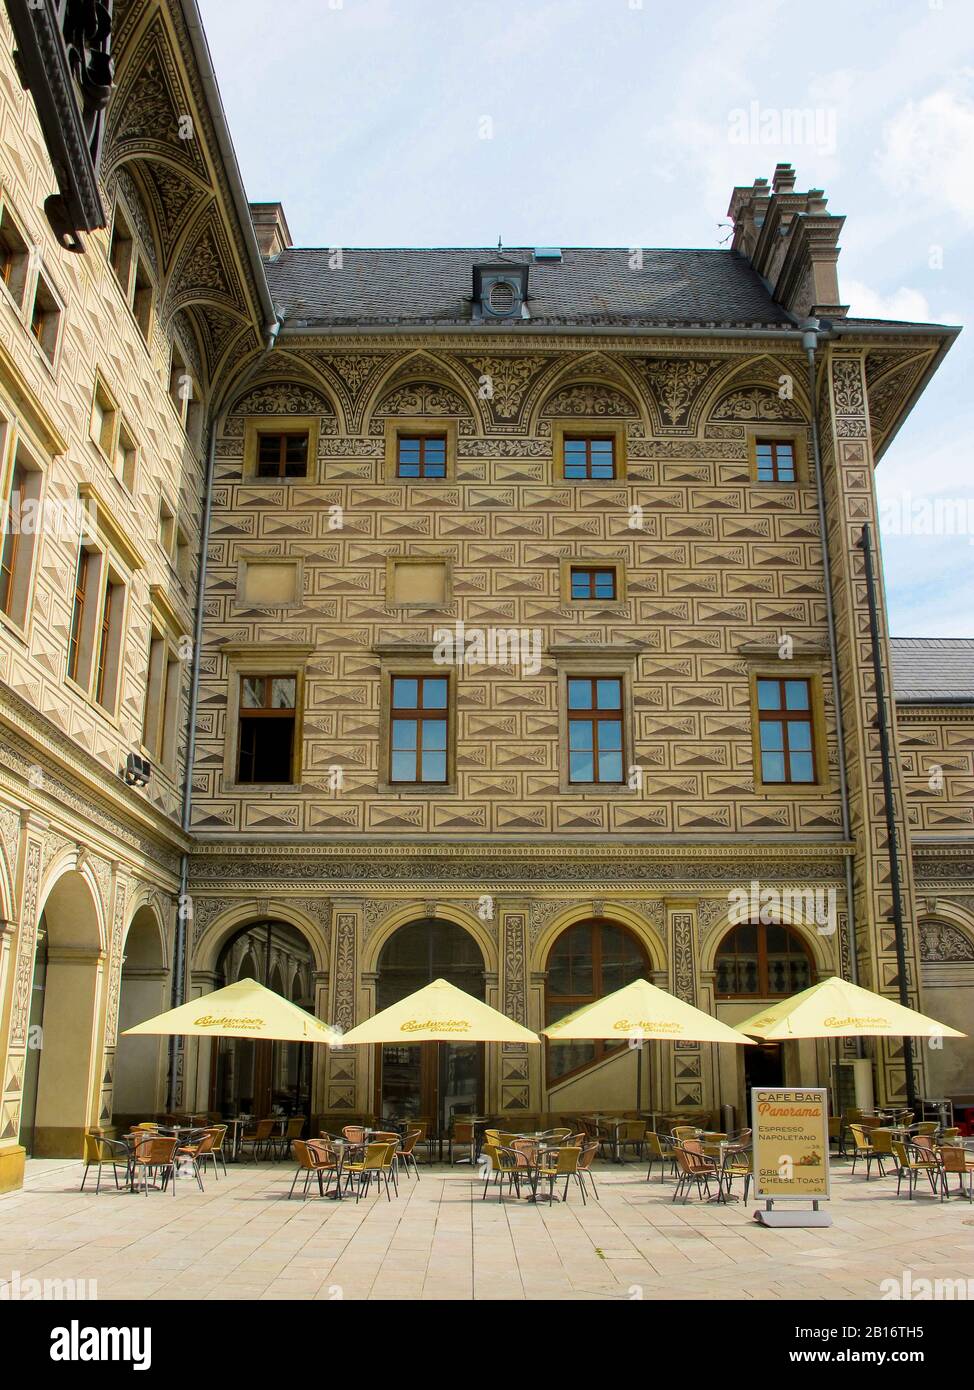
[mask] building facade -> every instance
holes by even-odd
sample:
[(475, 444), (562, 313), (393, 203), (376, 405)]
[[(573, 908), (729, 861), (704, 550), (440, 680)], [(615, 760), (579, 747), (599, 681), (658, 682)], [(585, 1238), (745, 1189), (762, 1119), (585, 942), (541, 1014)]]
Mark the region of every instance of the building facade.
[[(840, 225), (819, 189), (798, 193), (790, 166), (733, 193), (731, 249), (310, 250), (294, 248), (278, 204), (246, 204), (193, 0), (130, 0), (112, 5), (112, 73), (78, 171), (60, 161), (41, 66), (23, 91), (25, 25), (57, 22), (57, 9), (8, 2), (2, 49), (1, 491), (8, 519), (34, 511), (37, 527), (6, 524), (0, 591), (0, 1187), (19, 1183), (25, 1154), (76, 1154), (82, 1132), (164, 1110), (296, 1110), (324, 1128), (382, 1109), (446, 1119), (453, 1104), (511, 1116), (634, 1104), (637, 1056), (624, 1046), (266, 1050), (119, 1036), (132, 1021), (250, 974), (344, 1028), (441, 974), (533, 1029), (641, 974), (733, 1024), (774, 998), (836, 972), (896, 995), (962, 1028), (974, 1009), (974, 643), (889, 642), (880, 588), (880, 662), (886, 696), (896, 690), (891, 786), (902, 882), (902, 969), (897, 950), (861, 528), (878, 544), (874, 469), (951, 342), (955, 329), (850, 319), (841, 303), (836, 266)], [(701, 1115), (727, 1104), (742, 1118), (748, 1082), (826, 1083), (857, 1050), (805, 1043), (778, 1048), (647, 1047), (639, 1108)], [(915, 1056), (920, 1096), (974, 1092), (974, 1051), (961, 1042)], [(904, 1099), (902, 1048), (868, 1047), (875, 1096)], [(98, 75), (98, 41), (62, 29), (56, 37)]]

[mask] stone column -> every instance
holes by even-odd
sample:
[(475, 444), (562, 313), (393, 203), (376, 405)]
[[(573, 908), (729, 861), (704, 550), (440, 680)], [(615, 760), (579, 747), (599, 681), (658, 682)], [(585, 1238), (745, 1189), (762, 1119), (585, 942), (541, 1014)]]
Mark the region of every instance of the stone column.
[[(667, 900), (665, 904), (670, 980), (669, 989), (678, 999), (700, 1008), (697, 989), (696, 906), (695, 901)], [(704, 1066), (706, 1046), (695, 1042), (677, 1042), (664, 1045), (670, 1054), (672, 1104), (677, 1111), (703, 1109), (707, 1106), (712, 1087), (709, 1078), (705, 1081)]]
[[(500, 910), (500, 955), (502, 990), (500, 1010), (517, 1023), (528, 1028), (527, 977), (527, 944), (528, 916), (526, 903), (504, 904)], [(501, 1113), (542, 1110), (543, 1092), (543, 1048), (521, 1043), (505, 1043), (500, 1046), (498, 1109)], [(532, 1064), (531, 1052), (542, 1054)]]
[(25, 1152), (19, 1141), (25, 1065), (26, 1061), (30, 1004), (38, 926), (40, 877), (43, 853), (43, 835), (48, 823), (30, 811), (21, 813), (18, 858), (16, 870), (15, 900), (18, 917), (16, 931), (9, 948), (9, 986), (5, 998), (0, 997), (0, 1040), (6, 1043), (2, 1079), (3, 1090), (0, 1105), (0, 1192), (22, 1187)]

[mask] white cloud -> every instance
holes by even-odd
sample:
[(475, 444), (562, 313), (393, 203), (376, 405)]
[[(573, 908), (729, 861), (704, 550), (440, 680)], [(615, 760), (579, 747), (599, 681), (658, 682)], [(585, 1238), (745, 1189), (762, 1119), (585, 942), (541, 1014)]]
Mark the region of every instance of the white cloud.
[(974, 101), (971, 92), (974, 76), (969, 70), (957, 78), (953, 88), (943, 87), (918, 100), (910, 100), (885, 124), (884, 145), (877, 162), (881, 178), (895, 194), (921, 197), (931, 210), (946, 208), (960, 214), (966, 221), (974, 222), (974, 184), (967, 175), (974, 162)]
[(943, 312), (932, 309), (926, 295), (918, 290), (903, 285), (888, 295), (876, 290), (860, 281), (842, 279), (841, 286), (843, 301), (848, 303), (850, 316), (867, 318), (890, 319), (910, 322), (956, 324), (963, 320), (960, 311)]

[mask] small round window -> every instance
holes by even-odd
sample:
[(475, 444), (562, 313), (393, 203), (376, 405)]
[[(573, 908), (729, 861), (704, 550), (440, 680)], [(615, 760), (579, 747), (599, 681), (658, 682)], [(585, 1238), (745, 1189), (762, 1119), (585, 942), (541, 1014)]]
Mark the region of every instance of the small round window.
[(488, 302), (491, 312), (497, 315), (509, 315), (514, 311), (516, 299), (514, 286), (509, 281), (496, 281), (489, 289)]

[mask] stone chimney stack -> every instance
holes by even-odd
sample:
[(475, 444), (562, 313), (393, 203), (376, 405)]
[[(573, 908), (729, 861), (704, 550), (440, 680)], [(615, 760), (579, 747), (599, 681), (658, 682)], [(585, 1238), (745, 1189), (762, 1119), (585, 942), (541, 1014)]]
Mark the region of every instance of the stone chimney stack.
[(795, 192), (796, 174), (791, 164), (777, 164), (770, 185), (766, 179), (756, 179), (752, 186), (735, 187), (727, 214), (735, 224), (731, 248), (747, 258), (769, 286), (775, 300), (796, 317), (844, 318), (848, 306), (841, 305), (837, 278), (838, 240), (845, 218), (827, 213), (827, 201), (821, 189)]
[(284, 213), (283, 206), (279, 201), (269, 203), (250, 203), (249, 207), (261, 255), (265, 257), (273, 257), (293, 245)]

